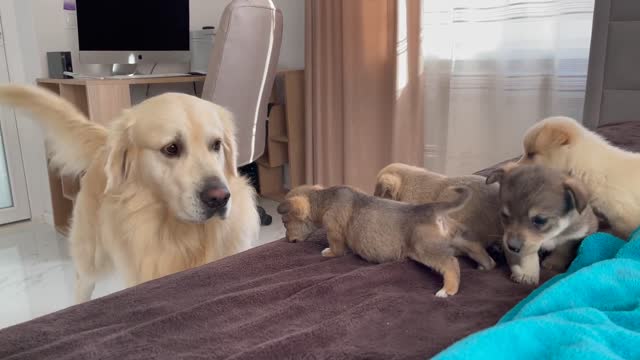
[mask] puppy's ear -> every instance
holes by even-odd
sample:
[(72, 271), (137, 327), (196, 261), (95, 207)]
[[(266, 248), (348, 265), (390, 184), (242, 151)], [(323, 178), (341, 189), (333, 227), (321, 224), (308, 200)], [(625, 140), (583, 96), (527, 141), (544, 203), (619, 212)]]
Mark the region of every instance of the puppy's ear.
[(289, 213), (291, 208), (291, 205), (289, 201), (287, 200), (283, 201), (285, 202), (280, 203), (277, 209), (278, 214), (283, 215), (285, 215)]
[(237, 165), (237, 155), (236, 130), (233, 114), (229, 111), (219, 106), (218, 112), (224, 127), (224, 134), (222, 139), (225, 158), (225, 171), (227, 176), (230, 177), (238, 176)]
[(133, 164), (132, 157), (130, 153), (131, 149), (130, 129), (133, 121), (126, 113), (119, 119), (115, 120), (113, 130), (108, 140), (108, 155), (105, 167), (105, 172), (107, 180), (105, 188), (105, 193), (118, 187), (125, 182), (132, 169)]
[(549, 124), (543, 128), (541, 136), (546, 136), (550, 144), (558, 145), (560, 146), (569, 144), (571, 139), (571, 135), (568, 129), (562, 126), (555, 124), (553, 125)]
[(281, 216), (287, 214), (301, 220), (306, 220), (310, 215), (310, 204), (308, 198), (304, 196), (298, 195), (290, 198), (285, 201), (278, 206), (277, 211)]
[(589, 200), (589, 194), (582, 183), (574, 178), (567, 178), (563, 184), (565, 192), (565, 197), (567, 205), (567, 210), (570, 210), (574, 208), (579, 212), (577, 213), (582, 213), (588, 204)]
[(500, 168), (495, 170), (488, 175), (486, 179), (486, 184), (488, 185), (501, 182), (505, 174), (506, 173), (504, 169)]
[(487, 176), (485, 183), (488, 185), (498, 182), (499, 183), (501, 183), (505, 175), (506, 174), (511, 171), (515, 168), (518, 167), (518, 163), (514, 162), (510, 162), (495, 170)]
[(398, 198), (398, 194), (401, 184), (401, 179), (396, 175), (385, 173), (387, 174), (382, 174), (378, 177), (376, 185), (374, 191), (374, 196), (384, 198), (395, 200), (399, 199)]

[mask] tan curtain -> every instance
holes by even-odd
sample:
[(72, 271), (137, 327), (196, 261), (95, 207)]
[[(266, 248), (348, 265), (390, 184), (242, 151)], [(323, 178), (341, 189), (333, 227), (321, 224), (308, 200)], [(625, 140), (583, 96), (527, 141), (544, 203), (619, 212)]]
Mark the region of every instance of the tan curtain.
[(358, 187), (372, 192), (377, 172), (388, 163), (397, 161), (424, 166), (424, 122), (422, 105), (424, 85), (420, 52), (420, 0), (306, 0), (305, 81), (306, 113), (306, 182), (327, 185), (346, 184)]

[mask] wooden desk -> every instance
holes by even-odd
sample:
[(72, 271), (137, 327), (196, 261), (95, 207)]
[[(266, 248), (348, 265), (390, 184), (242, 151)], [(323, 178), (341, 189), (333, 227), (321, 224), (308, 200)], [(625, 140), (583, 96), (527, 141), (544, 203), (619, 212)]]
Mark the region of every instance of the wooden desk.
[[(106, 125), (125, 109), (132, 106), (131, 95), (131, 85), (167, 84), (204, 82), (206, 76), (186, 76), (184, 77), (149, 78), (117, 79), (38, 79), (37, 84), (54, 92), (74, 104), (87, 115), (90, 120)], [(73, 206), (73, 201), (79, 189), (79, 182), (77, 178), (61, 177), (54, 171), (50, 171), (49, 175), (53, 209), (54, 222), (57, 230), (66, 235)]]

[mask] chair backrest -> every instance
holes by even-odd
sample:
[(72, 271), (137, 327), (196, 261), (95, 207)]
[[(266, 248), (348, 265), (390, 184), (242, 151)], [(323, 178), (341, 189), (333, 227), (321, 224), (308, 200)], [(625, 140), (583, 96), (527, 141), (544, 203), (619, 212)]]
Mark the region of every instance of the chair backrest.
[(217, 30), (203, 91), (203, 99), (211, 101), (226, 108), (234, 114), (237, 130), (238, 152), (238, 167), (253, 162), (264, 153), (266, 134), (267, 106), (276, 73), (282, 38), (283, 21), (281, 11), (277, 9), (271, 0), (233, 0), (225, 9)]

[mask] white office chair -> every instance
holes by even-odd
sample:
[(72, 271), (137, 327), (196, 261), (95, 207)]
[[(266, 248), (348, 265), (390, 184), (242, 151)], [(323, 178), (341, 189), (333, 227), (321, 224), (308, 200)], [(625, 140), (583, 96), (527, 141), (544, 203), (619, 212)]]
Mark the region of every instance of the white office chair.
[[(281, 45), (283, 24), (281, 11), (277, 9), (271, 0), (232, 0), (224, 11), (218, 27), (211, 55), (202, 97), (226, 108), (234, 114), (237, 130), (238, 152), (238, 167), (254, 162), (264, 153), (266, 138), (266, 126), (268, 102), (275, 78)], [(262, 224), (271, 222), (263, 209), (259, 208)]]

